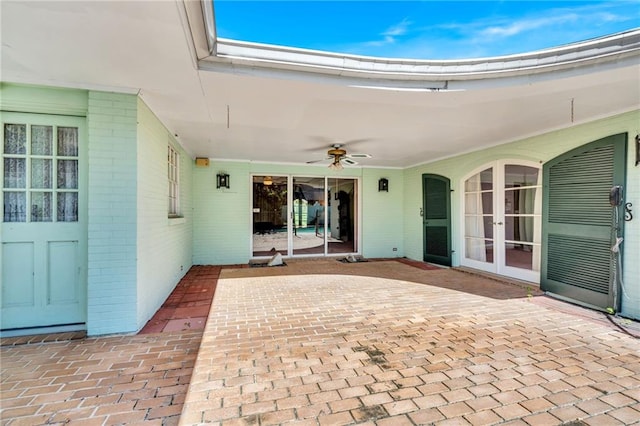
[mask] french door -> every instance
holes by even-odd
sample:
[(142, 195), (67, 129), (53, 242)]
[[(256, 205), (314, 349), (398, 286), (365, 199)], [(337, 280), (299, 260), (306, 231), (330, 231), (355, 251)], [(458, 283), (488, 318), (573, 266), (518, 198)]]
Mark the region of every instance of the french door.
[(498, 161), (477, 170), (463, 181), (463, 210), (464, 248), (461, 258), (462, 265), (498, 274), (538, 283), (540, 278), (541, 208), (542, 202), (541, 180), (542, 176), (539, 165), (530, 162)]
[(322, 256), (334, 254), (354, 254), (358, 252), (357, 225), (358, 180), (351, 178), (340, 178), (293, 176), (277, 176), (255, 175), (252, 179), (252, 257), (267, 257), (279, 253), (285, 256)]

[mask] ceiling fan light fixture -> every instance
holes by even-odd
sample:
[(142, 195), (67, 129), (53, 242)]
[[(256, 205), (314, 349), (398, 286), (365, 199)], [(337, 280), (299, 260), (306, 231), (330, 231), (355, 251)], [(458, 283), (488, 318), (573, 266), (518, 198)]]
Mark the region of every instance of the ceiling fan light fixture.
[(329, 165), (329, 169), (338, 171), (343, 170), (343, 168), (342, 164), (338, 161), (336, 162), (334, 162)]

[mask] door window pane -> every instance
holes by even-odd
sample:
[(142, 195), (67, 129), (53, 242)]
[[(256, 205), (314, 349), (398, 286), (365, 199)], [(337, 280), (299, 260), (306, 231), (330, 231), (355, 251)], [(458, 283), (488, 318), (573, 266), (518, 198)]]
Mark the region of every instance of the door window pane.
[(47, 156), (52, 155), (53, 131), (52, 126), (31, 126), (31, 155), (45, 155)]
[(48, 159), (41, 159), (35, 158), (31, 160), (31, 188), (43, 189), (47, 189), (52, 188), (52, 160)]
[(5, 124), (4, 149), (4, 154), (22, 155), (26, 154), (26, 124)]
[(489, 168), (480, 172), (468, 179), (465, 183), (465, 192), (478, 191), (488, 191), (493, 190), (493, 168)]
[(26, 192), (4, 192), (4, 209), (3, 222), (26, 222)]
[(253, 176), (253, 256), (271, 256), (277, 253), (288, 255), (288, 237), (287, 228), (288, 224), (287, 201), (287, 177), (269, 176)]
[(505, 243), (505, 263), (507, 266), (531, 270), (533, 269), (533, 255), (534, 249), (533, 245), (523, 244)]
[(78, 129), (74, 127), (58, 127), (58, 145), (57, 143), (58, 150), (57, 155), (62, 156), (78, 156)]
[(527, 189), (521, 189), (505, 190), (505, 214), (540, 214), (541, 203), (536, 203), (536, 199), (538, 188), (529, 188)]
[(488, 238), (493, 238), (493, 231), (492, 216), (466, 216), (465, 219), (465, 236), (471, 237)]
[(31, 222), (48, 222), (52, 221), (52, 192), (31, 192)]
[[(324, 254), (325, 250), (325, 235), (324, 231), (325, 227), (325, 195), (324, 178), (293, 177), (293, 254)], [(339, 240), (349, 241), (349, 238), (347, 229), (348, 225), (345, 220), (345, 232), (338, 237)], [(342, 215), (342, 220), (346, 217)]]
[(357, 236), (357, 181), (354, 179), (328, 178), (327, 205), (327, 251), (332, 254), (343, 253), (352, 253), (356, 252), (358, 247)]
[(516, 216), (507, 216), (505, 219), (505, 239), (508, 240), (534, 243), (534, 228), (535, 218), (531, 216), (524, 217)]
[(57, 183), (57, 187), (60, 189), (78, 189), (78, 160), (59, 160), (58, 163), (57, 174), (58, 172)]
[(78, 221), (78, 192), (59, 192), (57, 196), (57, 222), (73, 222)]
[(4, 158), (4, 188), (26, 188), (26, 158)]
[(534, 186), (538, 184), (538, 177), (539, 169), (532, 167), (520, 165), (505, 165), (505, 188), (509, 188), (527, 186)]
[(465, 238), (465, 257), (474, 260), (489, 263), (493, 263), (493, 241), (489, 240), (478, 239), (472, 238)]

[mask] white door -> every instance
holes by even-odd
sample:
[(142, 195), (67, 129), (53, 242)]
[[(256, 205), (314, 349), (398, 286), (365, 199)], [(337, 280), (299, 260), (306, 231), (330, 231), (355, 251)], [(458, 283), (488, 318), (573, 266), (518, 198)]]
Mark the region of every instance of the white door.
[(87, 272), (86, 201), (86, 142), (83, 118), (30, 114), (3, 113), (0, 117), (3, 152), (0, 168), (2, 172), (3, 218), (1, 225), (0, 275), (2, 280), (0, 303), (1, 330), (5, 333), (20, 333), (16, 330), (51, 326), (82, 329), (86, 321), (86, 276)]
[(531, 162), (513, 161), (497, 161), (475, 171), (463, 181), (463, 223), (464, 237), (462, 243), (464, 248), (461, 258), (461, 265), (532, 282), (539, 282), (541, 227), (541, 171), (539, 165)]

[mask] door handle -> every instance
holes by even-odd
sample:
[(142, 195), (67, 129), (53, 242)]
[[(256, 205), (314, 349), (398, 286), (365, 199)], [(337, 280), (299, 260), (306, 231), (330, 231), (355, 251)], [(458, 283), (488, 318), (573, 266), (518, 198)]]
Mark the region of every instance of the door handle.
[(496, 222), (498, 223), (494, 222), (493, 221), (493, 225), (503, 225), (503, 222)]

